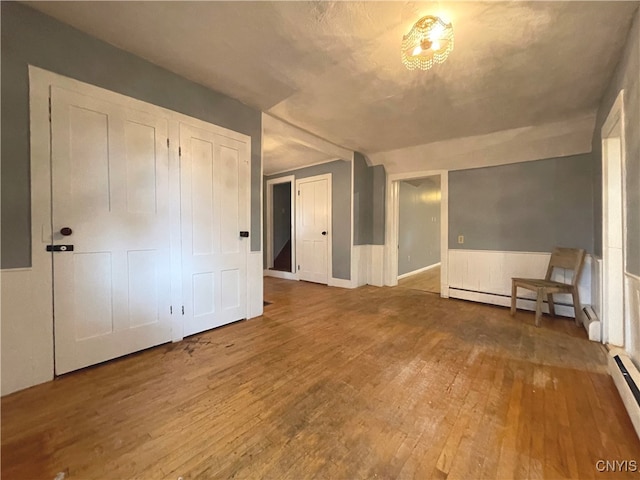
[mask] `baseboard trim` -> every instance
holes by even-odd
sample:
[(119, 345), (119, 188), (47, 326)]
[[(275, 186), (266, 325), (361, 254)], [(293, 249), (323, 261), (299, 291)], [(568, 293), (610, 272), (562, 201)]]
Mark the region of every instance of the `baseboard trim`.
[(356, 282), (352, 282), (351, 280), (339, 279), (331, 277), (329, 280), (328, 286), (334, 287), (345, 288), (350, 289), (357, 288)]
[(263, 276), (267, 276), (277, 278), (290, 280), (294, 280), (298, 281), (299, 280), (296, 274), (289, 272), (280, 271), (276, 270), (264, 270), (263, 272)]
[(397, 276), (398, 280), (412, 276), (423, 272), (440, 266), (442, 262), (440, 262), (433, 264), (413, 271), (400, 275)]

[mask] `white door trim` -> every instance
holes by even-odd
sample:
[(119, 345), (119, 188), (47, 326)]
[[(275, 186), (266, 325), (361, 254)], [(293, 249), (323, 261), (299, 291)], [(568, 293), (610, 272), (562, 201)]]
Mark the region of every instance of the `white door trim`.
[[(327, 285), (331, 285), (334, 281), (332, 273), (332, 263), (333, 259), (332, 254), (332, 236), (333, 232), (332, 215), (332, 174), (330, 173), (309, 177), (297, 178), (295, 182), (295, 189), (294, 196), (298, 199), (297, 191), (298, 191), (300, 183), (312, 182), (322, 180), (327, 180), (327, 203), (328, 201), (327, 210), (328, 214), (327, 247)], [(299, 209), (296, 207), (295, 223), (295, 231), (297, 232), (298, 213)], [(297, 264), (292, 268), (295, 268), (297, 273)], [(296, 253), (296, 258), (298, 258), (297, 251)], [(297, 241), (295, 246), (298, 246)], [(296, 206), (298, 201), (296, 200)]]
[(385, 285), (394, 286), (398, 284), (398, 263), (399, 207), (399, 181), (407, 180), (433, 176), (440, 176), (441, 190), (441, 261), (441, 297), (448, 298), (449, 294), (448, 275), (448, 170), (433, 170), (420, 172), (392, 174), (387, 177), (386, 200), (386, 224), (384, 262), (384, 273)]
[[(29, 286), (35, 294), (31, 294), (29, 309), (34, 313), (34, 321), (43, 331), (36, 330), (32, 335), (38, 337), (38, 344), (46, 345), (48, 379), (52, 379), (54, 375), (53, 298), (53, 287), (51, 254), (45, 251), (46, 245), (52, 243), (50, 138), (49, 113), (49, 87), (52, 78), (49, 72), (29, 66), (30, 132), (30, 142), (31, 258)], [(44, 381), (44, 377), (37, 380)], [(3, 303), (8, 303), (6, 298)]]
[(267, 269), (272, 268), (274, 259), (272, 250), (273, 246), (273, 186), (277, 184), (287, 183), (291, 183), (291, 252), (292, 272), (296, 277), (295, 258), (295, 217), (295, 194), (296, 186), (294, 174), (281, 177), (275, 179), (267, 180), (266, 185), (267, 192), (266, 201), (266, 205), (267, 212), (266, 216), (267, 222), (266, 248), (267, 258)]
[[(626, 254), (625, 250), (627, 237), (626, 220), (626, 172), (624, 90), (621, 90), (616, 98), (604, 123), (601, 130), (602, 152), (602, 241), (603, 262), (602, 267), (602, 301), (603, 343), (608, 343), (619, 346), (624, 346), (628, 326), (625, 317), (625, 292), (624, 273), (626, 269)], [(612, 263), (608, 247), (610, 235), (622, 236), (618, 239), (622, 248), (622, 264), (620, 268), (616, 268)], [(608, 204), (615, 196), (621, 200), (621, 230), (619, 223), (612, 225), (608, 213)], [(620, 162), (619, 173), (611, 162), (611, 158), (608, 154), (612, 141), (619, 143), (619, 155), (615, 156)], [(613, 290), (620, 292), (622, 296), (622, 302), (612, 301), (607, 293)], [(615, 186), (614, 192), (609, 189), (609, 181), (612, 174), (620, 178), (614, 178)]]

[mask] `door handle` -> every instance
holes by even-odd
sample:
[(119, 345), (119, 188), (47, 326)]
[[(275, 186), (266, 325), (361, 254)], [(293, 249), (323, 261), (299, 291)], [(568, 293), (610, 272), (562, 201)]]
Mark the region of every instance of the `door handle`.
[(240, 231), (240, 237), (247, 238), (249, 237), (249, 231)]
[(70, 236), (73, 232), (71, 228), (67, 227), (63, 227), (60, 231), (60, 234), (64, 236)]
[(322, 235), (325, 236), (327, 235), (327, 231), (322, 231)]
[(74, 251), (74, 245), (47, 245), (46, 247), (46, 251), (51, 252), (70, 252)]

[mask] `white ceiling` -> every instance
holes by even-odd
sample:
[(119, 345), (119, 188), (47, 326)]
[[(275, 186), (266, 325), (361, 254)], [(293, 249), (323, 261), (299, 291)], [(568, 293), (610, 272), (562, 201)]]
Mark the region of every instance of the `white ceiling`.
[(265, 176), (283, 172), (302, 167), (314, 165), (340, 159), (345, 160), (351, 160), (354, 152), (337, 146), (271, 116), (263, 113), (262, 118), (262, 130), (263, 172)]
[[(339, 146), (371, 154), (464, 137), (480, 136), (505, 130), (544, 125), (593, 114), (617, 64), (638, 2), (549, 1), (529, 2), (362, 2), (340, 1), (306, 2), (264, 2), (28, 2), (31, 6), (92, 35), (194, 81), (235, 98)], [(399, 59), (402, 36), (422, 15), (443, 13), (454, 23), (455, 48), (447, 62), (428, 71), (407, 71)], [(329, 160), (333, 155), (267, 132), (264, 139), (266, 168), (277, 172), (303, 157), (308, 164)]]

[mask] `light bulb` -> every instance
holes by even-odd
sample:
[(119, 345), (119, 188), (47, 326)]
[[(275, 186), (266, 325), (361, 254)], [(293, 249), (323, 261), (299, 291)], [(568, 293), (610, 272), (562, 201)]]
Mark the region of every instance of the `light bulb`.
[(430, 40), (434, 41), (440, 38), (444, 32), (444, 30), (445, 30), (443, 26), (439, 24), (435, 24), (429, 33), (429, 36)]

